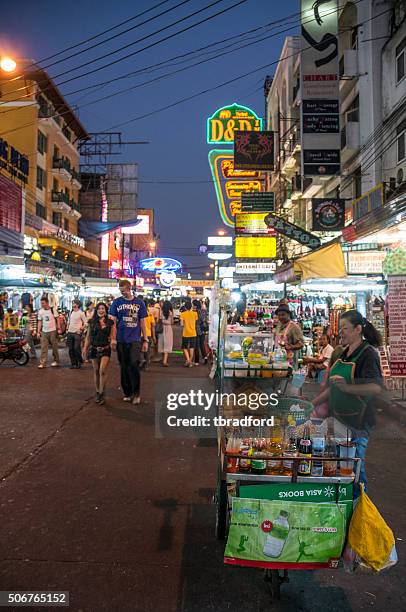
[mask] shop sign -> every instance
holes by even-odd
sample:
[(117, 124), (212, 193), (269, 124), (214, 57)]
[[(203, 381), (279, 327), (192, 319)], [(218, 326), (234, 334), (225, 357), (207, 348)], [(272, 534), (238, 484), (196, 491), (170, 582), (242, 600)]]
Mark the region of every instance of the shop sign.
[(260, 131), (262, 128), (262, 119), (257, 116), (256, 113), (247, 107), (235, 103), (229, 106), (225, 106), (217, 110), (212, 116), (207, 119), (207, 142), (210, 144), (231, 144), (234, 140), (234, 135), (236, 130), (245, 131)]
[(348, 258), (348, 274), (382, 274), (382, 270), (383, 262), (386, 256), (386, 252), (382, 251), (368, 251), (360, 252), (362, 251), (353, 252), (349, 251), (347, 254)]
[[(255, 177), (247, 176), (233, 176), (238, 172), (234, 169), (233, 154), (233, 150), (227, 150), (215, 149), (209, 152), (208, 158), (216, 193), (217, 201), (221, 218), (223, 222), (226, 226), (234, 228), (234, 217), (237, 212), (241, 212), (241, 199), (243, 194), (247, 192), (261, 192), (263, 188), (263, 178), (261, 173), (255, 173)], [(232, 164), (233, 172), (225, 171), (226, 168), (230, 169), (230, 162)]]
[(176, 285), (179, 286), (201, 287), (213, 287), (215, 281), (211, 280), (201, 280), (185, 279), (181, 279), (176, 282)]
[(29, 161), (28, 157), (22, 154), (6, 141), (0, 138), (0, 168), (4, 169), (12, 176), (26, 183), (27, 183), (29, 172)]
[(237, 274), (271, 274), (275, 272), (277, 266), (276, 262), (257, 262), (253, 263), (247, 262), (238, 262), (235, 266), (235, 270)]
[(38, 239), (29, 235), (24, 234), (24, 254), (30, 255), (33, 251), (39, 251), (39, 246)]
[(176, 279), (176, 274), (174, 271), (168, 270), (164, 270), (157, 274), (157, 277), (161, 286), (166, 287), (170, 287), (175, 283)]
[(277, 232), (265, 224), (265, 218), (269, 211), (267, 212), (246, 212), (236, 213), (235, 218), (235, 231), (236, 235), (247, 234), (258, 234), (275, 235)]
[[(335, 503), (335, 485), (315, 486), (313, 488), (325, 494), (330, 503), (310, 502), (304, 502), (299, 498), (271, 500), (263, 499), (233, 498), (230, 526), (224, 559), (226, 563), (265, 567), (285, 563), (297, 568), (323, 566), (337, 567), (345, 542), (348, 517), (347, 502)], [(299, 487), (299, 494), (302, 490), (305, 498), (306, 492)]]
[(274, 210), (275, 202), (275, 196), (274, 192), (264, 192), (260, 193), (243, 193), (241, 197), (241, 212), (271, 212)]
[(65, 242), (69, 244), (83, 248), (85, 247), (85, 241), (84, 239), (69, 232), (61, 228), (57, 228), (59, 229), (56, 232), (56, 237)]
[[(302, 144), (302, 163), (304, 175), (322, 175), (327, 176), (336, 174), (340, 169), (340, 135), (339, 90), (338, 35), (338, 19), (337, 0), (328, 1), (321, 3), (310, 0), (301, 0), (302, 29), (301, 74), (302, 107), (301, 112)], [(320, 154), (321, 160), (312, 162), (308, 159), (317, 154)]]
[(150, 272), (165, 271), (176, 271), (182, 269), (182, 264), (178, 260), (170, 258), (162, 257), (154, 257), (140, 260), (138, 265), (141, 270)]
[(218, 278), (222, 279), (227, 278), (233, 278), (233, 273), (235, 272), (236, 268), (235, 266), (219, 266), (218, 269)]
[(388, 308), (389, 330), (390, 356), (390, 368), (391, 376), (395, 377), (400, 376), (406, 376), (406, 275), (401, 275), (397, 276), (388, 276)]
[(269, 213), (265, 218), (265, 222), (268, 226), (274, 228), (279, 233), (303, 245), (314, 249), (321, 246), (320, 238), (293, 224), (277, 216), (273, 213)]
[(312, 227), (313, 231), (338, 231), (344, 228), (345, 216), (345, 201), (342, 199), (320, 198), (314, 198), (312, 201)]
[(221, 162), (221, 170), (222, 176), (226, 179), (245, 178), (260, 179), (260, 172), (253, 170), (236, 170), (234, 166), (234, 160), (230, 158), (231, 159), (223, 159)]
[(274, 131), (249, 131), (236, 131), (234, 138), (234, 165), (235, 169), (242, 169), (270, 171), (274, 169)]
[(0, 174), (0, 227), (12, 232), (20, 234), (22, 230), (22, 210), (23, 206), (22, 201), (22, 189), (11, 180)]
[(242, 259), (250, 259), (254, 258), (258, 259), (267, 258), (276, 258), (276, 238), (268, 236), (266, 237), (249, 237), (236, 237), (235, 242), (235, 257)]

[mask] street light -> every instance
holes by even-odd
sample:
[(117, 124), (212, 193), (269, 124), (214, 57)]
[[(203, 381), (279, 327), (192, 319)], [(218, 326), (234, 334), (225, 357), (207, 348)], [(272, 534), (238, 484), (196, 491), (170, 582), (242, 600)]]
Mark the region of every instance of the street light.
[(215, 266), (215, 264), (211, 263), (209, 267), (212, 268), (216, 267)]
[(219, 236), (225, 236), (226, 232), (225, 230), (221, 229), (219, 230), (217, 231), (219, 232), (217, 232)]
[(152, 249), (156, 247), (156, 243), (155, 241), (151, 241), (149, 244), (149, 245)]
[(208, 278), (209, 277), (211, 273), (210, 272), (206, 272), (205, 274)]
[(0, 60), (0, 67), (2, 71), (10, 73), (15, 71), (15, 70), (17, 66), (16, 62), (11, 58), (7, 56), (3, 56)]

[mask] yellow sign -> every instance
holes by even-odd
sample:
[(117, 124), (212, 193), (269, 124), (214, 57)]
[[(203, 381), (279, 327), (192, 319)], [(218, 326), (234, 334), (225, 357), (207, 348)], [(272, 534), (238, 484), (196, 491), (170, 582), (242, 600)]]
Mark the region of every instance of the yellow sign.
[(203, 287), (211, 287), (215, 284), (213, 280), (191, 280), (182, 279), (177, 281), (176, 281), (175, 285), (178, 286)]
[(276, 237), (235, 237), (235, 257), (244, 259), (257, 258), (276, 258)]
[(227, 179), (238, 178), (247, 178), (260, 179), (261, 175), (260, 171), (250, 170), (234, 170), (234, 159), (223, 159), (221, 162), (221, 169), (223, 177)]
[(242, 192), (261, 192), (261, 181), (226, 181), (225, 185), (227, 197), (232, 198), (240, 198), (241, 196)]
[(261, 131), (262, 127), (262, 119), (257, 116), (256, 113), (247, 107), (236, 104), (218, 109), (207, 121), (207, 142), (215, 144), (226, 144), (234, 141), (234, 133), (236, 130), (247, 131)]

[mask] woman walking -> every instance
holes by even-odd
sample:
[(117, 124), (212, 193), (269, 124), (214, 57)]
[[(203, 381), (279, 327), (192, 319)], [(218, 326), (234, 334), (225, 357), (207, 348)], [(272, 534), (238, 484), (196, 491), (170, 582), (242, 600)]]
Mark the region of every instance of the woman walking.
[(163, 354), (162, 366), (168, 367), (168, 355), (172, 352), (173, 346), (173, 331), (172, 327), (174, 322), (173, 311), (172, 305), (170, 301), (166, 300), (163, 304), (161, 310), (161, 318), (162, 322), (163, 332), (158, 335), (158, 352)]
[(103, 405), (105, 400), (104, 394), (105, 392), (107, 368), (109, 364), (111, 355), (111, 339), (114, 322), (109, 318), (107, 305), (101, 301), (97, 306), (91, 319), (90, 319), (83, 349), (83, 358), (89, 354), (93, 366), (96, 395), (95, 402)]

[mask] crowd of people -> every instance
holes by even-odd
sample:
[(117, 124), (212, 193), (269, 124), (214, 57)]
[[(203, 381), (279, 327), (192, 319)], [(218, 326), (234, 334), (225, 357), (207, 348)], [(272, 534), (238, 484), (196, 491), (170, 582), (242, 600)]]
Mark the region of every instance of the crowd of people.
[[(119, 283), (120, 297), (103, 302), (88, 302), (84, 311), (80, 299), (74, 299), (70, 313), (54, 307), (45, 293), (41, 298), (39, 310), (35, 311), (29, 298), (15, 310), (3, 307), (7, 299), (0, 297), (0, 329), (4, 337), (24, 336), (30, 348), (31, 358), (37, 359), (37, 348), (39, 344), (40, 352), (38, 368), (43, 370), (48, 364), (48, 352), (52, 352), (51, 367), (60, 367), (60, 343), (66, 341), (71, 369), (81, 369), (83, 364), (90, 361), (93, 365), (96, 402), (103, 404), (105, 400), (106, 377), (112, 350), (117, 351), (124, 402), (140, 403), (140, 371), (148, 368), (151, 362), (159, 363), (164, 367), (169, 367), (169, 357), (173, 351), (174, 343), (173, 329), (175, 322), (173, 305), (170, 300), (156, 300), (141, 295), (135, 296), (130, 280), (122, 279)], [(182, 327), (182, 348), (186, 367), (193, 367), (208, 361), (207, 333), (208, 329), (208, 301), (185, 298), (180, 310), (180, 323)]]

